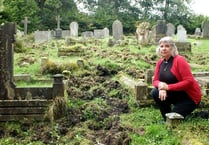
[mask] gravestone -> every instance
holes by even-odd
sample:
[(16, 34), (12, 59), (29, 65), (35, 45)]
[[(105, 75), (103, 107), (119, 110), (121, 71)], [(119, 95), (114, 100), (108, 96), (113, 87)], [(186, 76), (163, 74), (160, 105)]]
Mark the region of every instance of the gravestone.
[(8, 23), (0, 27), (0, 67), (0, 100), (9, 100), (14, 98), (15, 92), (15, 85), (13, 79), (13, 50), (14, 52), (13, 44), (15, 41), (16, 27), (17, 26), (13, 23)]
[(63, 38), (70, 37), (70, 30), (62, 30), (62, 36)]
[(186, 42), (187, 40), (187, 32), (185, 28), (181, 25), (178, 25), (177, 28), (177, 41), (180, 42)]
[(197, 36), (195, 37), (201, 36), (202, 32), (201, 34), (201, 29), (200, 28), (196, 28), (195, 31), (194, 35)]
[(30, 23), (29, 19), (28, 21), (28, 16), (27, 18), (26, 16), (24, 20), (22, 20), (22, 23), (24, 23), (24, 35), (27, 35), (27, 27), (28, 23)]
[(41, 43), (50, 41), (52, 38), (51, 31), (35, 31), (34, 35), (35, 39), (35, 43)]
[(57, 27), (55, 31), (55, 38), (60, 39), (62, 38), (62, 29), (60, 27), (60, 23), (61, 19), (59, 15), (57, 17), (56, 15)]
[(104, 37), (107, 38), (109, 37), (109, 29), (107, 28), (105, 28), (103, 29), (104, 33)]
[(167, 26), (167, 30), (166, 35), (172, 37), (175, 35), (175, 27), (172, 23), (168, 23)]
[(166, 36), (167, 29), (167, 25), (165, 21), (163, 20), (158, 20), (156, 26), (152, 28), (154, 29), (152, 30), (153, 32), (154, 42), (157, 43), (158, 43), (161, 38), (165, 36)]
[(116, 40), (122, 40), (123, 38), (123, 27), (122, 23), (118, 20), (115, 20), (112, 25), (112, 33), (114, 40), (118, 41)]
[(202, 22), (202, 34), (203, 38), (209, 38), (209, 21), (206, 20)]
[(146, 22), (143, 22), (137, 25), (136, 33), (137, 37), (137, 42), (141, 45), (146, 45), (150, 43), (150, 33), (149, 29), (150, 27), (150, 23)]
[(94, 37), (97, 39), (101, 39), (105, 38), (105, 36), (104, 29), (98, 29), (94, 30)]
[(73, 37), (78, 37), (78, 29), (79, 27), (77, 22), (71, 22), (70, 25), (70, 36)]
[(94, 35), (95, 34), (91, 31), (84, 31), (86, 32), (82, 32), (81, 36), (82, 34), (82, 37), (88, 38), (92, 38)]

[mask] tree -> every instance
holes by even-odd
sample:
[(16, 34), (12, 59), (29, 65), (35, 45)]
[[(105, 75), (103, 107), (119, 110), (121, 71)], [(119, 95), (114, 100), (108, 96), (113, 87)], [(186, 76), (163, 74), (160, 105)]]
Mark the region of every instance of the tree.
[(7, 16), (8, 16), (5, 21), (11, 21), (16, 22), (19, 27), (19, 29), (23, 30), (23, 25), (22, 20), (26, 17), (28, 17), (31, 22), (29, 27), (28, 32), (31, 32), (37, 29), (37, 25), (38, 27), (40, 22), (40, 17), (38, 16), (39, 8), (36, 2), (32, 0), (20, 0), (16, 1), (12, 0), (7, 0), (3, 2), (4, 6), (4, 11)]

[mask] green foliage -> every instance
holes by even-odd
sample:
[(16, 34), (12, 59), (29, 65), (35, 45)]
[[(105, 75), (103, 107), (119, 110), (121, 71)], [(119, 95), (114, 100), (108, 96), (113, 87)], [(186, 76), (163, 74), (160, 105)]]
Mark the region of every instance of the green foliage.
[(42, 69), (42, 73), (45, 74), (60, 74), (65, 70), (73, 71), (78, 69), (78, 64), (76, 63), (66, 62), (68, 63), (62, 63), (62, 64), (52, 61), (48, 60), (44, 65)]
[[(176, 26), (182, 24), (186, 28), (188, 33), (193, 33), (196, 27), (200, 27), (203, 19), (208, 19), (208, 17), (202, 16), (198, 16), (194, 15), (191, 9), (186, 5), (184, 1), (178, 0), (134, 0), (131, 2), (128, 0), (119, 0), (115, 1), (105, 0), (97, 0), (99, 1), (91, 0), (78, 0), (74, 2), (73, 0), (20, 0), (16, 1), (12, 0), (5, 0), (0, 3), (1, 10), (0, 13), (0, 23), (11, 22), (16, 22), (20, 30), (23, 30), (24, 25), (23, 25), (22, 21), (26, 17), (28, 17), (30, 22), (28, 25), (28, 32), (30, 33), (36, 30), (41, 30), (56, 29), (57, 25), (56, 16), (60, 15), (61, 19), (61, 25), (60, 25), (62, 29), (69, 29), (69, 23), (73, 21), (77, 21), (79, 25), (79, 33), (88, 30), (101, 29), (107, 27), (111, 30), (113, 21), (117, 19), (121, 21), (123, 25), (124, 33), (127, 34), (134, 34), (136, 29), (135, 25), (136, 21), (144, 22), (142, 21), (150, 22), (152, 26), (155, 25), (157, 20), (165, 20), (169, 23), (172, 23)], [(88, 10), (86, 13), (78, 12), (83, 10), (83, 8), (78, 9), (77, 7), (79, 3), (84, 3), (84, 8)], [(188, 0), (187, 3), (191, 3)]]
[(15, 50), (13, 50), (17, 53), (21, 53), (26, 52), (26, 50), (23, 46), (23, 42), (20, 40), (16, 40), (15, 45)]
[(22, 26), (22, 31), (24, 26), (23, 27), (22, 19), (23, 21), (25, 17), (28, 17), (30, 22), (30, 24), (28, 24), (28, 28), (29, 28), (28, 32), (36, 31), (38, 24), (39, 26), (40, 18), (38, 15), (39, 10), (40, 10), (37, 4), (34, 0), (20, 0), (16, 1), (10, 0), (6, 0), (8, 1), (4, 1), (4, 10), (9, 16), (9, 18), (7, 19), (12, 20), (12, 21), (17, 23), (17, 25)]

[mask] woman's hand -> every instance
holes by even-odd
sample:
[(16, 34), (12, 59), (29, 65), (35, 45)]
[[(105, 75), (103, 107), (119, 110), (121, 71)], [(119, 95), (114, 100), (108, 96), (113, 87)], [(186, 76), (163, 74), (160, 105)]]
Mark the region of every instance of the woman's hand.
[(166, 100), (167, 95), (167, 91), (165, 90), (159, 90), (159, 99), (162, 101)]
[(168, 90), (168, 85), (166, 83), (162, 82), (161, 81), (158, 85), (158, 89), (161, 90)]

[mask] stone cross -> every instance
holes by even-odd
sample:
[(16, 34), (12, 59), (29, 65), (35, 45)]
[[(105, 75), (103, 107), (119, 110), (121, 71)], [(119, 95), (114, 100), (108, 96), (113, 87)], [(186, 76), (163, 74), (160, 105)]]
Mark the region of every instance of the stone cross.
[(6, 24), (1, 26), (0, 29), (0, 69), (0, 100), (4, 100), (13, 99), (15, 95), (15, 85), (13, 79), (13, 44), (15, 41), (16, 26), (14, 23), (8, 23)]
[(24, 23), (24, 35), (27, 35), (27, 25), (31, 22), (28, 20), (28, 16), (27, 18), (26, 16), (24, 20), (22, 20), (22, 23)]
[(58, 16), (56, 16), (57, 25), (57, 29), (60, 29), (60, 23), (61, 19), (59, 14)]

